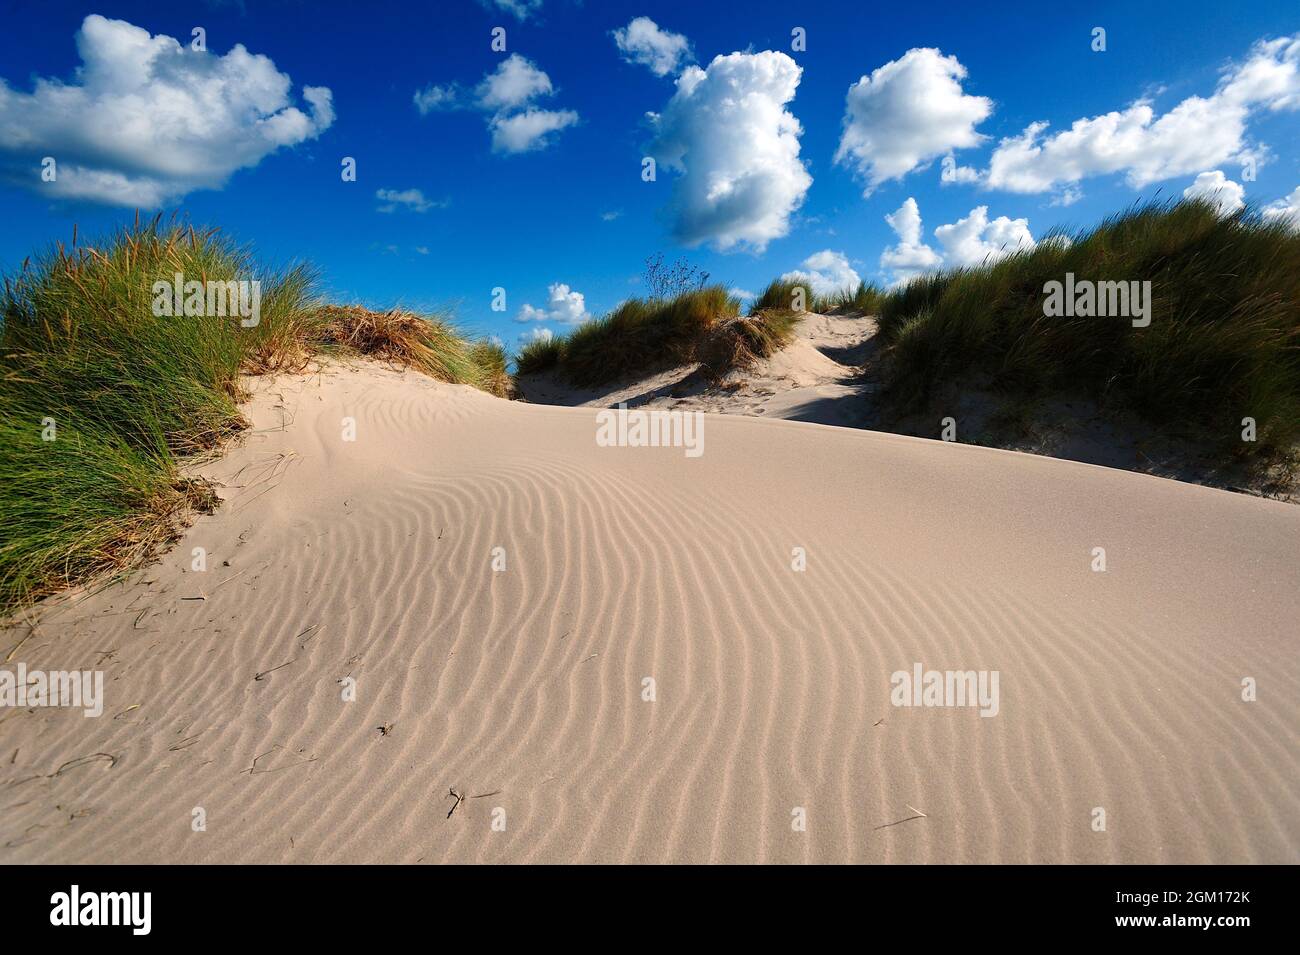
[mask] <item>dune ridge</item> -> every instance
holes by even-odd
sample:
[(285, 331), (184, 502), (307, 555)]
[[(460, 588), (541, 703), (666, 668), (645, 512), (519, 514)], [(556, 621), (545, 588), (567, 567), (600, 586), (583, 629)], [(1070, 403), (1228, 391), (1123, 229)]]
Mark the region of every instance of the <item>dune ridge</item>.
[[(1300, 613), (1300, 514), (1286, 505), (1131, 473), (977, 447), (756, 417), (707, 415), (705, 455), (692, 461), (675, 448), (598, 448), (593, 409), (510, 403), (471, 389), (363, 363), (253, 382), (252, 429), (238, 448), (201, 469), (226, 499), (160, 562), (118, 584), (46, 603), (35, 627), (11, 627), (0, 646), (30, 667), (105, 670), (107, 700), (100, 720), (59, 708), (0, 712), (0, 860), (11, 862), (1293, 862), (1300, 847), (1300, 677), (1293, 625)], [(1001, 712), (891, 706), (889, 674), (919, 662), (927, 668), (1000, 671)], [(1092, 547), (1107, 548), (1108, 572), (1090, 570)], [(192, 548), (208, 549), (208, 571), (190, 571)], [(1259, 701), (1241, 701), (1244, 676), (1259, 680)], [(357, 441), (339, 439), (343, 418), (356, 418)], [(1107, 832), (1092, 831), (1093, 807), (1107, 809)], [(792, 547), (806, 548), (807, 570), (791, 570)], [(492, 571), (493, 547), (505, 548), (506, 571)], [(346, 677), (356, 679), (356, 702), (340, 699)], [(806, 810), (807, 831), (791, 828), (795, 809)], [(206, 832), (191, 829), (195, 808), (205, 810)], [(655, 702), (642, 700), (644, 678), (655, 679)], [(98, 752), (114, 756), (64, 768), (66, 763)]]

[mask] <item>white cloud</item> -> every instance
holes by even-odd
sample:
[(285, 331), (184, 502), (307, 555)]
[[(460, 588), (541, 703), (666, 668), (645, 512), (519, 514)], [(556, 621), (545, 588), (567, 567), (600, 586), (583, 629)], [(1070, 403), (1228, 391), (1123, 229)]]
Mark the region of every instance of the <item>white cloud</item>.
[(522, 332), (518, 336), (518, 343), (525, 346), (537, 341), (549, 342), (554, 336), (552, 330), (544, 327), (534, 327)]
[(489, 10), (498, 10), (511, 14), (521, 21), (527, 20), (529, 16), (541, 9), (543, 0), (480, 0), (480, 4)]
[(1300, 230), (1300, 185), (1286, 197), (1270, 203), (1261, 209), (1261, 214), (1266, 221), (1283, 221)]
[(1217, 205), (1220, 215), (1228, 215), (1245, 207), (1244, 188), (1241, 184), (1228, 179), (1220, 169), (1200, 173), (1191, 185), (1183, 191), (1183, 197), (1204, 199)]
[(391, 213), (401, 207), (411, 211), (422, 213), (434, 207), (443, 207), (446, 203), (427, 199), (421, 190), (413, 188), (401, 191), (386, 189), (378, 189), (375, 197), (384, 204), (376, 208), (378, 212)]
[(550, 95), (554, 92), (549, 76), (530, 61), (516, 53), (501, 62), (495, 70), (485, 75), (476, 89), (478, 105), (485, 110), (506, 110), (518, 108), (527, 104), (539, 96)]
[(788, 234), (790, 216), (801, 204), (812, 181), (799, 157), (800, 123), (784, 106), (794, 98), (802, 69), (785, 53), (769, 51), (718, 56), (704, 69), (689, 66), (676, 81), (676, 91), (660, 115), (651, 117), (658, 135), (651, 149), (661, 164), (680, 173), (669, 209), (676, 238), (689, 245), (709, 241), (723, 251), (743, 244), (761, 252), (771, 240)]
[(573, 110), (555, 111), (531, 108), (524, 112), (506, 116), (499, 115), (492, 118), (489, 124), (492, 134), (492, 147), (494, 151), (508, 153), (520, 153), (543, 148), (550, 144), (549, 134), (556, 132), (576, 123), (579, 117)]
[(1212, 95), (1188, 97), (1166, 113), (1158, 116), (1150, 100), (1142, 99), (1125, 109), (1075, 121), (1069, 130), (1045, 137), (1046, 122), (1031, 123), (1019, 136), (1003, 139), (992, 155), (987, 178), (988, 186), (1023, 193), (1045, 192), (1096, 175), (1124, 173), (1129, 184), (1136, 189), (1153, 182), (1193, 173), (1261, 154), (1249, 146), (1245, 137), (1248, 118), (1257, 110), (1292, 110), (1300, 106), (1300, 34), (1255, 44), (1246, 63), (1225, 72)]
[(916, 276), (943, 268), (969, 267), (989, 264), (1020, 249), (1033, 249), (1036, 243), (1029, 229), (1027, 219), (1011, 219), (1003, 215), (990, 221), (986, 205), (977, 207), (956, 222), (937, 227), (934, 232), (943, 251), (939, 252), (923, 241), (921, 216), (915, 199), (909, 197), (899, 209), (885, 218), (899, 239), (898, 244), (885, 248), (879, 263), (894, 285), (902, 284)]
[(515, 320), (519, 322), (532, 322), (555, 321), (567, 324), (578, 324), (587, 320), (591, 317), (586, 309), (583, 293), (570, 289), (569, 285), (562, 283), (554, 283), (548, 287), (549, 299), (547, 308), (538, 308), (528, 304), (524, 304)]
[(733, 287), (729, 289), (729, 294), (742, 301), (749, 301), (758, 298), (754, 292), (738, 287)]
[(615, 42), (626, 61), (646, 66), (657, 76), (665, 76), (676, 72), (682, 63), (691, 59), (690, 44), (685, 36), (663, 30), (650, 17), (640, 16), (630, 21), (627, 26), (613, 31)]
[(950, 153), (943, 158), (941, 165), (941, 183), (945, 184), (954, 183), (966, 184), (979, 182), (981, 178), (980, 172), (976, 169), (958, 165), (954, 155)]
[(881, 254), (880, 267), (890, 273), (890, 277), (895, 284), (900, 284), (919, 274), (937, 269), (942, 263), (942, 257), (922, 241), (922, 224), (918, 206), (914, 198), (910, 197), (893, 213), (885, 216), (886, 221), (894, 231), (899, 240), (897, 245), (886, 248)]
[(602, 221), (609, 222), (614, 221), (621, 217), (623, 213), (621, 209), (611, 210), (601, 213), (601, 217)]
[(1083, 192), (1081, 188), (1076, 185), (1068, 185), (1062, 189), (1049, 200), (1049, 206), (1058, 207), (1067, 207), (1079, 201), (1083, 198)]
[[(37, 77), (31, 94), (14, 90), (0, 79), (0, 164), (15, 178), (60, 197), (153, 207), (172, 201), (196, 189), (221, 188), (236, 170), (254, 167), (276, 150), (318, 137), (334, 120), (331, 90), (323, 87), (302, 87), (306, 111), (293, 104), (290, 78), (277, 70), (273, 61), (238, 44), (223, 56), (193, 49), (166, 35), (154, 35), (127, 22), (91, 14), (85, 18), (75, 38), (82, 63), (72, 83)], [(31, 172), (45, 155), (57, 159), (57, 180), (43, 183)]]
[(992, 100), (964, 93), (961, 84), (968, 71), (954, 56), (945, 56), (935, 48), (914, 48), (897, 60), (886, 63), (848, 88), (841, 140), (834, 161), (851, 166), (866, 182), (865, 195), (887, 180), (899, 179), (918, 167), (956, 149), (974, 147), (985, 138), (973, 128), (992, 112)]
[[(578, 122), (579, 115), (571, 110), (548, 110), (532, 104), (539, 97), (554, 95), (555, 90), (549, 76), (524, 57), (513, 54), (484, 76), (475, 89), (473, 105), (488, 114), (487, 122), (493, 151), (510, 154), (527, 152), (547, 147), (553, 140), (552, 134)], [(437, 103), (450, 102), (454, 107), (456, 99), (454, 89), (438, 91)], [(421, 93), (416, 93), (416, 102), (422, 113), (429, 111), (420, 106)], [(440, 89), (432, 86), (425, 93)]]
[(413, 102), (421, 115), (427, 115), (430, 111), (452, 109), (457, 105), (458, 94), (454, 84), (449, 84), (445, 86), (431, 85), (422, 90), (417, 90), (413, 97)]
[(1027, 218), (1011, 219), (1004, 215), (989, 221), (987, 206), (979, 206), (957, 222), (936, 228), (935, 236), (943, 250), (944, 266), (949, 267), (978, 266), (996, 261), (1020, 249), (1031, 250), (1037, 245), (1029, 230)]
[(813, 254), (802, 263), (802, 269), (790, 271), (781, 276), (781, 281), (800, 281), (809, 284), (814, 295), (823, 296), (846, 290), (855, 290), (861, 281), (860, 277), (844, 254), (827, 249)]

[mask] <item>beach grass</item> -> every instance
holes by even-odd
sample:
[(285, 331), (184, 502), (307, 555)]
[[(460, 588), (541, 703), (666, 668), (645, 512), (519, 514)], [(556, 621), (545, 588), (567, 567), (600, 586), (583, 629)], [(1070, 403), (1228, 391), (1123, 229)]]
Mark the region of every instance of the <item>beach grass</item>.
[(550, 370), (575, 385), (589, 388), (687, 363), (700, 362), (708, 374), (717, 376), (765, 355), (788, 342), (797, 321), (791, 317), (768, 314), (740, 315), (740, 301), (721, 285), (709, 285), (665, 297), (627, 300), (605, 315), (582, 324), (567, 335), (528, 343), (516, 357), (517, 373), (524, 375)]
[[(1245, 209), (1225, 216), (1205, 201), (1186, 200), (1138, 205), (1075, 234), (1049, 236), (1038, 245), (989, 264), (919, 277), (885, 296), (879, 310), (885, 396), (892, 407), (903, 412), (925, 409), (947, 385), (976, 373), (996, 392), (1014, 400), (1053, 395), (1086, 395), (1105, 408), (1134, 413), (1172, 433), (1209, 442), (1237, 456), (1264, 456), (1290, 447), (1300, 436), (1300, 231)], [(1136, 328), (1128, 316), (1070, 317), (1045, 315), (1046, 283), (1064, 281), (1068, 272), (1076, 282), (1151, 282), (1150, 325)], [(1246, 418), (1255, 420), (1258, 441), (1241, 440)]]
[[(504, 351), (486, 343), (468, 343), (442, 318), (326, 305), (318, 299), (314, 270), (301, 264), (271, 270), (221, 232), (154, 220), (125, 227), (98, 244), (53, 247), (6, 278), (0, 300), (0, 613), (7, 614), (32, 600), (104, 573), (136, 565), (176, 536), (189, 511), (210, 509), (217, 501), (211, 489), (182, 473), (186, 457), (215, 448), (246, 425), (239, 410), (241, 374), (301, 370), (316, 354), (366, 355), (407, 365), (445, 381), (471, 384), (501, 394), (508, 390)], [(155, 315), (155, 282), (171, 282), (178, 272), (188, 280), (261, 282), (258, 323), (246, 327), (238, 316)]]

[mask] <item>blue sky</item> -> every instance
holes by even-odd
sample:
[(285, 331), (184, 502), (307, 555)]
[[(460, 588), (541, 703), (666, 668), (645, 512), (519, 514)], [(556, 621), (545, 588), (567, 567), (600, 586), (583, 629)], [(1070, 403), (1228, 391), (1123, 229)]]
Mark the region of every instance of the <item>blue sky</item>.
[[(994, 11), (966, 5), (795, 4), (596, 0), (459, 0), (422, 12), (381, 2), (331, 12), (328, 3), (11, 4), (0, 48), (0, 269), (11, 272), (29, 254), (72, 233), (98, 234), (132, 218), (136, 202), (223, 227), (273, 262), (309, 258), (334, 296), (375, 306), (451, 307), (464, 327), (515, 344), (522, 333), (605, 311), (637, 291), (647, 255), (684, 256), (730, 286), (755, 292), (777, 275), (802, 268), (833, 284), (849, 274), (883, 282), (1040, 238), (1049, 228), (1086, 226), (1142, 197), (1180, 195), (1198, 179), (1227, 205), (1238, 197), (1287, 215), (1299, 194), (1300, 20), (1293, 3), (1025, 5)], [(175, 51), (150, 59), (161, 47), (124, 25), (180, 41)], [(96, 65), (80, 72), (79, 33), (94, 40)], [(435, 85), (444, 101), (422, 113), (414, 95)], [(40, 180), (44, 155), (60, 162), (56, 184)], [(640, 16), (654, 23), (625, 35), (622, 50), (614, 34)], [(659, 158), (656, 182), (641, 180), (645, 155)], [(189, 50), (193, 27), (206, 30), (206, 53)], [(356, 182), (339, 177), (344, 156), (357, 159)], [(495, 25), (506, 28), (506, 52), (490, 49)], [(266, 61), (229, 59), (237, 43)], [(490, 309), (495, 287), (506, 289), (506, 311)], [(806, 30), (806, 50), (791, 50), (793, 28)], [(1104, 53), (1092, 50), (1094, 26), (1106, 29)], [(533, 121), (563, 126), (537, 140)], [(412, 198), (417, 189), (424, 202), (381, 199), (380, 190)], [(509, 69), (491, 93), (484, 76)], [(942, 181), (947, 154), (959, 181)]]

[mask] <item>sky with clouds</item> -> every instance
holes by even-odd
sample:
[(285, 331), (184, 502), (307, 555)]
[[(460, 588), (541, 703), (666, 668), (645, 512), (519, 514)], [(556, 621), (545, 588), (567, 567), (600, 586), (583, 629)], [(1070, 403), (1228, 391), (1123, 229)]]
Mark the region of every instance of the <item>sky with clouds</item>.
[[(565, 331), (638, 293), (647, 256), (687, 257), (718, 281), (752, 293), (778, 275), (804, 278), (824, 292), (865, 280), (889, 285), (930, 269), (977, 264), (1153, 197), (1207, 196), (1228, 213), (1250, 203), (1269, 216), (1300, 222), (1300, 17), (1293, 2), (1099, 4), (1080, 10), (848, 4), (625, 2), (618, 0), (450, 0), (431, 12), (382, 1), (362, 7), (271, 1), (259, 4), (16, 4), (0, 39), (0, 268), (7, 272), (55, 240), (108, 231), (144, 210), (178, 211), (197, 223), (220, 226), (276, 263), (310, 259), (333, 297), (380, 307), (451, 308), (464, 326), (512, 344)], [(348, 157), (355, 161), (355, 182), (339, 175)], [(56, 179), (41, 176), (45, 158), (55, 159)]]

